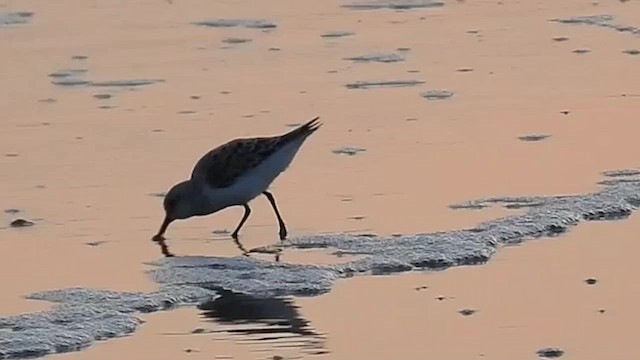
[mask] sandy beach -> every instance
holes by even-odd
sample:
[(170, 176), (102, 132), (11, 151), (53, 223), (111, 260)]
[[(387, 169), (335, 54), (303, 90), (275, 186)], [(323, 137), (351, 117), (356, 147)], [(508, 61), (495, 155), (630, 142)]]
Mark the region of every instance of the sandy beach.
[[(640, 103), (640, 3), (632, 1), (446, 2), (248, 1), (160, 0), (119, 2), (96, 0), (32, 1), (0, 0), (0, 241), (3, 258), (0, 267), (0, 358), (40, 356), (104, 359), (142, 355), (160, 360), (186, 356), (196, 359), (356, 358), (537, 359), (542, 348), (558, 348), (562, 359), (632, 358), (640, 353), (634, 345), (636, 289), (634, 267), (640, 191), (637, 108)], [(166, 241), (176, 258), (164, 259), (157, 244), (150, 240), (163, 219), (162, 196), (174, 183), (186, 179), (198, 158), (210, 149), (236, 137), (277, 135), (286, 132), (318, 115), (324, 126), (307, 140), (290, 167), (271, 186), (290, 232), (277, 264), (271, 254), (252, 254), (247, 260), (229, 235), (243, 214), (240, 207), (171, 225)], [(277, 222), (266, 198), (258, 197), (239, 241), (247, 249), (279, 245)], [(241, 311), (254, 306), (277, 313), (288, 332), (250, 331), (245, 328), (273, 327), (273, 312), (263, 318), (222, 320), (222, 314), (205, 316), (203, 296)], [(100, 328), (75, 324), (89, 308), (101, 322)], [(16, 218), (31, 221), (33, 226), (10, 226)]]

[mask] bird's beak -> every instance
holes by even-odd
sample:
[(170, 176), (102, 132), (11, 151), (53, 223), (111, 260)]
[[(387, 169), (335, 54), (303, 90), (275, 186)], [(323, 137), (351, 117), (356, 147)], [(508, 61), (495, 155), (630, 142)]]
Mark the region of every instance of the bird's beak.
[(164, 220), (158, 232), (153, 238), (154, 241), (164, 240), (164, 236), (163, 236), (167, 228), (172, 221), (168, 216), (165, 216)]

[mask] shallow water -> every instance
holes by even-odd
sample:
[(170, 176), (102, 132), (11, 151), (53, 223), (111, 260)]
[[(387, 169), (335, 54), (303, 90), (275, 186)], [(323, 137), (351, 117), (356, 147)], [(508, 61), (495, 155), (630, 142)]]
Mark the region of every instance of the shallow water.
[[(329, 292), (335, 280), (361, 275), (380, 275), (423, 270), (442, 270), (455, 266), (481, 264), (487, 262), (500, 246), (518, 244), (527, 240), (562, 234), (583, 221), (626, 219), (640, 204), (640, 178), (638, 182), (617, 183), (592, 194), (555, 197), (540, 197), (496, 198), (472, 201), (472, 207), (481, 207), (487, 204), (509, 206), (522, 203), (527, 212), (482, 223), (473, 228), (454, 231), (391, 237), (340, 235), (320, 235), (300, 237), (275, 246), (281, 250), (289, 248), (316, 249), (331, 249), (346, 255), (361, 255), (361, 259), (333, 265), (290, 264), (244, 257), (175, 256), (153, 262), (154, 267), (150, 272), (152, 279), (162, 285), (162, 291), (154, 293), (129, 293), (77, 288), (47, 291), (29, 295), (28, 298), (61, 303), (50, 311), (0, 318), (0, 327), (7, 330), (0, 332), (0, 354), (8, 358), (23, 358), (82, 349), (95, 341), (127, 335), (135, 330), (139, 324), (135, 313), (168, 310), (178, 306), (200, 304), (198, 308), (209, 311), (208, 316), (216, 318), (223, 323), (243, 318), (257, 322), (263, 316), (273, 320), (273, 316), (261, 315), (263, 305), (268, 312), (274, 305), (285, 306), (289, 319), (285, 332), (311, 335), (291, 322), (303, 324), (303, 320), (296, 320), (295, 311), (278, 297), (285, 296), (315, 296)], [(238, 297), (255, 305), (253, 312), (245, 306), (238, 307), (249, 314), (235, 313), (232, 308), (225, 308), (233, 314), (220, 314), (219, 304), (228, 304)], [(636, 174), (630, 170), (620, 170), (609, 174)], [(251, 329), (234, 331), (252, 333)], [(168, 254), (164, 247), (161, 253)]]

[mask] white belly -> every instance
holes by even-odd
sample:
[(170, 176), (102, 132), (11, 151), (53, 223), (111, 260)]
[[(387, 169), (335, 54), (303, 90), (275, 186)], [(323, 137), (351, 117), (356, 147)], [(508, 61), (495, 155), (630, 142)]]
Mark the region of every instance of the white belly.
[(270, 185), (280, 173), (284, 171), (290, 164), (295, 155), (304, 141), (303, 139), (288, 144), (273, 154), (258, 166), (252, 169), (246, 174), (238, 178), (234, 184), (226, 188), (208, 192), (214, 203), (221, 204), (228, 206), (239, 205), (247, 203), (268, 189)]

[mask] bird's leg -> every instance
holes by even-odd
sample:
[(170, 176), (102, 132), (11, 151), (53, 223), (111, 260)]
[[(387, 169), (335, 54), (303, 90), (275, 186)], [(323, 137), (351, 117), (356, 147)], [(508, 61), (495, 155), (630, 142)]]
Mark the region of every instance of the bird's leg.
[(163, 236), (166, 231), (169, 224), (173, 221), (170, 217), (166, 216), (158, 232), (152, 239), (152, 240), (157, 242), (165, 240), (164, 236)]
[(250, 215), (251, 211), (251, 210), (248, 204), (243, 204), (244, 210), (244, 214), (240, 222), (234, 231), (231, 235), (234, 240), (238, 240), (238, 234), (240, 230)]
[(264, 191), (263, 194), (266, 196), (270, 203), (277, 217), (277, 218), (279, 225), (279, 232), (280, 240), (284, 240), (285, 239), (287, 235), (287, 231), (286, 226), (281, 216), (276, 204), (275, 199), (272, 194), (268, 191)]

